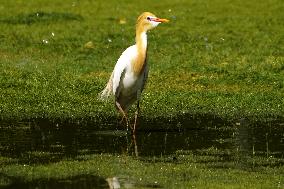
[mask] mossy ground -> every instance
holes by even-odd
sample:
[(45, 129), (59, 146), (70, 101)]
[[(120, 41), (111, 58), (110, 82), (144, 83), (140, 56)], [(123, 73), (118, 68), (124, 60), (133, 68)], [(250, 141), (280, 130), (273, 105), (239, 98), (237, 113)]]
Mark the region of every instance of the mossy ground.
[[(99, 176), (103, 178), (118, 177), (123, 183), (127, 181), (133, 184), (134, 188), (146, 188), (151, 186), (155, 188), (254, 188), (282, 188), (284, 184), (283, 176), (283, 166), (273, 167), (273, 160), (254, 158), (249, 161), (245, 161), (234, 159), (237, 161), (231, 161), (219, 155), (227, 152), (221, 152), (215, 149), (209, 149), (198, 153), (186, 152), (181, 151), (174, 155), (166, 157), (146, 158), (136, 158), (126, 155), (110, 155), (106, 154), (100, 155), (84, 155), (71, 159), (64, 159), (59, 162), (39, 165), (17, 164), (15, 159), (2, 159), (1, 171), (2, 177), (0, 184), (3, 186), (15, 186), (15, 183), (20, 183), (23, 188), (32, 183), (39, 185), (45, 178), (48, 187), (48, 181), (58, 180), (58, 183), (67, 181), (72, 182), (72, 178), (79, 177), (83, 175)], [(95, 180), (84, 183), (81, 187), (92, 184), (95, 188)], [(255, 166), (253, 162), (262, 162)], [(272, 167), (267, 165), (268, 161), (271, 163)], [(41, 156), (46, 155), (42, 152)]]

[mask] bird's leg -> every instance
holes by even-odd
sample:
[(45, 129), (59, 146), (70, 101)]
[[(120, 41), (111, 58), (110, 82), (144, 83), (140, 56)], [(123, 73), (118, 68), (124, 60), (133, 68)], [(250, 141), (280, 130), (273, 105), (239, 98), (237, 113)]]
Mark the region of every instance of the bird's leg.
[(132, 138), (134, 145), (134, 152), (136, 157), (138, 157), (138, 149), (137, 144), (136, 137), (135, 133), (133, 133)]
[(122, 108), (119, 102), (115, 101), (115, 103), (118, 109), (122, 115), (122, 117), (123, 115), (122, 120), (125, 119), (127, 128), (127, 132), (128, 130), (129, 124), (128, 120), (127, 115), (123, 109)]
[(125, 113), (125, 117), (123, 115), (122, 118), (119, 123), (122, 124), (125, 119), (126, 118), (124, 117), (128, 118), (128, 116), (126, 112)]
[(139, 103), (139, 99), (137, 102), (137, 108), (135, 112), (135, 118), (133, 128), (133, 132), (135, 135), (136, 128), (137, 120), (140, 110)]

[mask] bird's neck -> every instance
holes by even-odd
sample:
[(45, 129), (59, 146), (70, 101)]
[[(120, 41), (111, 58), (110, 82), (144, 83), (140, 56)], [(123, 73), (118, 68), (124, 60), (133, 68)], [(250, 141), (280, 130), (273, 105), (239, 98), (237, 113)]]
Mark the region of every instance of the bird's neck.
[(140, 75), (142, 72), (143, 71), (146, 60), (147, 52), (147, 36), (146, 31), (145, 31), (141, 29), (137, 28), (136, 35), (136, 43), (138, 54), (136, 59), (133, 65), (133, 68), (135, 75)]
[(141, 32), (136, 32), (136, 44), (140, 49), (145, 51), (146, 53), (147, 47), (147, 35), (146, 31), (139, 31)]

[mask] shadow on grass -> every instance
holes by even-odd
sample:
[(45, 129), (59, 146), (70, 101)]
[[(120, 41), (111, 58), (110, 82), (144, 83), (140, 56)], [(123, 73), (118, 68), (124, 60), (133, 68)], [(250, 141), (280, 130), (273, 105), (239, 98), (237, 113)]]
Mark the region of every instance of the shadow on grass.
[(50, 13), (46, 12), (42, 12), (40, 11), (38, 12), (26, 14), (19, 14), (15, 16), (9, 18), (3, 19), (0, 20), (0, 22), (10, 24), (26, 24), (28, 25), (38, 23), (56, 22), (63, 21), (79, 21), (83, 20), (83, 17), (81, 15), (69, 13), (65, 13), (53, 12)]

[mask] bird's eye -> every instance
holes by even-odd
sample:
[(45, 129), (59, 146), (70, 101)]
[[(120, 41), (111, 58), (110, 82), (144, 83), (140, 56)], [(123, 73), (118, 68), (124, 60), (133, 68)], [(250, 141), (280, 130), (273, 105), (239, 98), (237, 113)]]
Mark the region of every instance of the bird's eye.
[(147, 20), (151, 21), (151, 17), (147, 17)]

